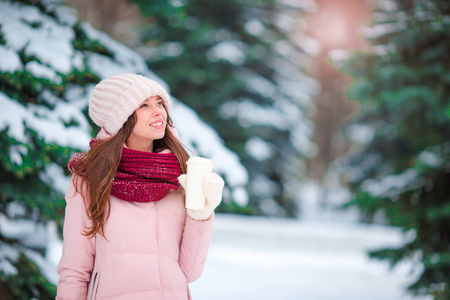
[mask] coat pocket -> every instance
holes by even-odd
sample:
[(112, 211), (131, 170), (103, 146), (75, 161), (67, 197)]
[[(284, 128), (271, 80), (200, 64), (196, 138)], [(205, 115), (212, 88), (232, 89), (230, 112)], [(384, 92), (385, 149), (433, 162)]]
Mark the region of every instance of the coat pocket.
[(99, 274), (97, 271), (94, 276), (93, 282), (91, 290), (90, 300), (96, 299), (94, 298), (98, 287)]

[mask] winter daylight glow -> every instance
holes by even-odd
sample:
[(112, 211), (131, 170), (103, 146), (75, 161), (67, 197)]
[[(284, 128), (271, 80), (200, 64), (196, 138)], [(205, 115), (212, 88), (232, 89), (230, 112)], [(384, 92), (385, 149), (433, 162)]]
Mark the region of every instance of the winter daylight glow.
[(320, 41), (324, 48), (331, 49), (342, 47), (342, 45), (346, 43), (346, 40), (350, 38), (348, 30), (348, 24), (347, 20), (345, 16), (339, 13), (334, 13), (330, 10), (319, 15), (315, 23), (313, 31), (316, 31), (316, 38)]
[[(450, 300), (450, 87), (450, 0), (322, 0), (228, 1), (182, 0), (154, 1), (131, 0), (0, 0), (0, 299), (66, 300), (71, 299), (237, 300)], [(157, 95), (162, 101), (146, 101)], [(92, 237), (82, 233), (93, 228)], [(200, 158), (213, 162), (204, 166)]]

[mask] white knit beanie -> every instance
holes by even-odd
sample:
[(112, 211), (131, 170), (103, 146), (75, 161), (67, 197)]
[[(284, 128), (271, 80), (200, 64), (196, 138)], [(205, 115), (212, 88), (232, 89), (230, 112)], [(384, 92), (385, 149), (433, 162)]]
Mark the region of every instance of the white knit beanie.
[(95, 124), (106, 129), (107, 132), (114, 136), (122, 127), (129, 117), (139, 106), (143, 102), (148, 98), (154, 96), (160, 96), (164, 103), (166, 110), (169, 111), (170, 107), (170, 97), (164, 88), (154, 81), (140, 75), (132, 74), (119, 74), (103, 80), (96, 85), (91, 95), (89, 103), (89, 115)]

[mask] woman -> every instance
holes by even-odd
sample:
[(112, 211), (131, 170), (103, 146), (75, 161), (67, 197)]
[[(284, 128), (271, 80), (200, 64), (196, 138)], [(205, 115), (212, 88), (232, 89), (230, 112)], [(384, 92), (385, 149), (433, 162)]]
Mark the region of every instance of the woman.
[(179, 182), (184, 186), (188, 155), (182, 146), (169, 116), (170, 98), (166, 91), (155, 82), (142, 76), (133, 74), (120, 74), (101, 81), (93, 90), (89, 105), (89, 116), (101, 129), (96, 139), (92, 140), (88, 153), (75, 155), (68, 164), (73, 177), (66, 195), (66, 208), (64, 228), (63, 253), (58, 269), (59, 279), (56, 299), (190, 299), (188, 284), (199, 277), (204, 266), (210, 241), (215, 208), (220, 204), (224, 182), (218, 175), (213, 173), (203, 179), (203, 191), (207, 199), (203, 210), (186, 210), (184, 206), (184, 191), (179, 186)]

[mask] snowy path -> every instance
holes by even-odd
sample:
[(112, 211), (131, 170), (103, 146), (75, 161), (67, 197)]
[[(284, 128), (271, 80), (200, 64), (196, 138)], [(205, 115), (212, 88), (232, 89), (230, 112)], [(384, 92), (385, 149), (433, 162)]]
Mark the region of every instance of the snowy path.
[(418, 276), (410, 273), (410, 265), (406, 263), (399, 265), (390, 272), (388, 263), (369, 259), (366, 253), (367, 249), (376, 249), (380, 247), (400, 245), (402, 238), (400, 231), (390, 228), (380, 226), (310, 221), (300, 221), (226, 215), (217, 215), (208, 259), (203, 275), (195, 282), (191, 284), (192, 297), (196, 300), (262, 300), (266, 299), (285, 300), (390, 300), (431, 299), (426, 297), (414, 298), (405, 292), (405, 287)]

